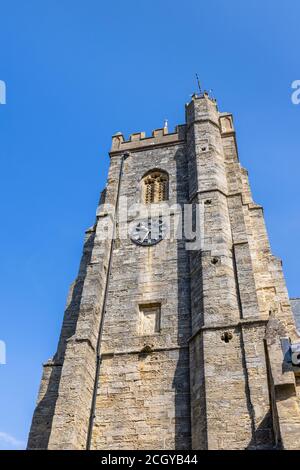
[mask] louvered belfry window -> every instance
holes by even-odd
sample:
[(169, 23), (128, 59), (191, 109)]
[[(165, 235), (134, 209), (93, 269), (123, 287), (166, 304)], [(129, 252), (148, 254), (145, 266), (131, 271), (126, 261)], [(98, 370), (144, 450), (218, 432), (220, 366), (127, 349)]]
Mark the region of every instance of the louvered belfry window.
[(145, 204), (157, 203), (168, 200), (168, 177), (167, 173), (161, 171), (155, 170), (147, 174), (143, 179), (143, 199)]

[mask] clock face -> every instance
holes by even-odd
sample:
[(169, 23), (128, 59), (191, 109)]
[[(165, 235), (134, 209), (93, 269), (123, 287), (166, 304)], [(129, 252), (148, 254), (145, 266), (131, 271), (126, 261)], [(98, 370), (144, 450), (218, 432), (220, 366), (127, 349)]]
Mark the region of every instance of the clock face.
[(133, 227), (130, 232), (130, 236), (132, 241), (137, 244), (145, 246), (149, 246), (154, 245), (161, 241), (164, 237), (166, 233), (167, 228), (165, 223), (162, 219), (162, 217), (158, 217), (154, 218), (150, 218), (138, 221)]

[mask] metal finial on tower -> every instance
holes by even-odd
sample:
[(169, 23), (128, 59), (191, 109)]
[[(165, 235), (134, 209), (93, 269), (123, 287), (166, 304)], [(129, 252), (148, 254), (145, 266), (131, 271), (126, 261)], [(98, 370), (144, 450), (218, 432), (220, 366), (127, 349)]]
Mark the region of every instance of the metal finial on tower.
[(200, 94), (202, 94), (202, 91), (199, 77), (197, 73), (195, 74), (196, 76), (196, 78)]
[(168, 131), (168, 119), (165, 119), (164, 122), (164, 129), (167, 133)]

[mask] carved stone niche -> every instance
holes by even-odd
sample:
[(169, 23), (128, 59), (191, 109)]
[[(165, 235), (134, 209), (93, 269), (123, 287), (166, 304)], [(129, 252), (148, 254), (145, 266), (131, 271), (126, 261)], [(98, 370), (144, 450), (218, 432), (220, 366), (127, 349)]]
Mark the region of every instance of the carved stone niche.
[(148, 336), (158, 334), (160, 331), (160, 324), (161, 308), (160, 304), (156, 303), (147, 304), (139, 305), (139, 315), (138, 330), (140, 336)]

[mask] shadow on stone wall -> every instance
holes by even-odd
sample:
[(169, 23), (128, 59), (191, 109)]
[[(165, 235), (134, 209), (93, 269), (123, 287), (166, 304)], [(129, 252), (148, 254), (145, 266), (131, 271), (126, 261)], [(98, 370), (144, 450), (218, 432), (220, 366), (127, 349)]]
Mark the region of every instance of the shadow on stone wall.
[(254, 434), (249, 444), (245, 450), (261, 450), (280, 449), (280, 446), (275, 447), (274, 438), (272, 430), (272, 418), (270, 410), (261, 422), (259, 426), (254, 430)]
[(255, 420), (255, 410), (251, 398), (251, 390), (249, 380), (249, 374), (247, 366), (244, 340), (242, 327), (240, 333), (240, 346), (242, 354), (242, 359), (243, 371), (245, 383), (245, 394), (247, 402), (247, 407), (251, 424), (252, 439), (246, 448), (248, 450), (270, 449), (274, 448), (274, 437), (272, 427), (272, 420), (271, 411), (269, 410), (263, 419), (257, 427)]
[(90, 231), (84, 245), (83, 254), (80, 265), (78, 276), (70, 290), (70, 297), (65, 311), (61, 334), (58, 345), (57, 351), (53, 358), (47, 362), (44, 366), (41, 388), (44, 397), (39, 401), (34, 412), (28, 442), (28, 449), (47, 449), (51, 431), (53, 418), (55, 411), (63, 363), (68, 339), (72, 337), (75, 333), (80, 309), (80, 305), (83, 287), (88, 265), (89, 265), (94, 244), (95, 236), (95, 231)]
[[(188, 344), (188, 340), (191, 334), (190, 286), (189, 256), (185, 248), (185, 244), (183, 240), (177, 240), (177, 265), (178, 279), (177, 283), (178, 295), (178, 312), (177, 316), (178, 328), (178, 345), (180, 346), (178, 360), (173, 381), (173, 387), (175, 390), (175, 416), (174, 420), (175, 432), (175, 450), (191, 449), (191, 420), (190, 397), (189, 353)], [(185, 152), (179, 149), (175, 154), (176, 166), (177, 204), (183, 205), (188, 202), (188, 170)]]

